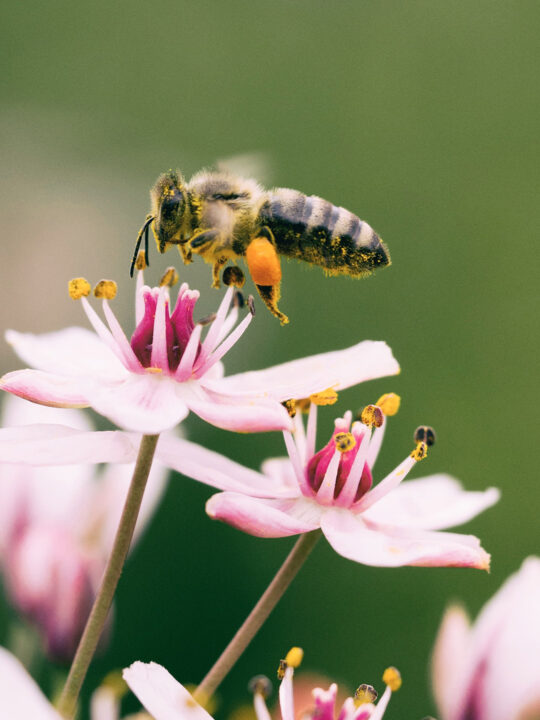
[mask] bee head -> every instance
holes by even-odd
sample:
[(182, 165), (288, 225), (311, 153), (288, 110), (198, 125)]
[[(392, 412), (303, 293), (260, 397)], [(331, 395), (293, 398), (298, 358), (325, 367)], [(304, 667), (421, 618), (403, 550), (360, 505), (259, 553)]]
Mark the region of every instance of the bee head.
[(158, 178), (151, 192), (152, 203), (155, 220), (153, 228), (160, 253), (165, 252), (167, 243), (173, 241), (181, 229), (185, 213), (187, 196), (183, 177), (178, 171), (169, 170)]

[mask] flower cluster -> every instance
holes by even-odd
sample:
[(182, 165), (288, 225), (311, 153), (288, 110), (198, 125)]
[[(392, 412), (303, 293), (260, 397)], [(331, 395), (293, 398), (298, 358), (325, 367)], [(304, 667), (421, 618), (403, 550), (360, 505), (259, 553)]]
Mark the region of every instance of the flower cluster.
[[(365, 565), (388, 567), (407, 566), (489, 568), (490, 557), (476, 537), (444, 531), (466, 522), (499, 500), (496, 488), (467, 493), (455, 478), (440, 473), (409, 481), (406, 475), (430, 453), (436, 437), (432, 427), (419, 426), (403, 460), (382, 479), (374, 469), (388, 425), (399, 409), (400, 397), (389, 392), (354, 416), (350, 410), (335, 420), (332, 435), (320, 446), (317, 436), (318, 415), (344, 390), (365, 381), (397, 374), (400, 367), (385, 342), (365, 341), (348, 348), (290, 361), (267, 369), (225, 376), (222, 360), (249, 328), (254, 316), (253, 300), (229, 286), (216, 312), (196, 321), (199, 293), (182, 283), (173, 302), (171, 294), (178, 275), (170, 268), (157, 288), (146, 286), (139, 261), (133, 331), (126, 335), (110, 305), (117, 292), (114, 281), (102, 281), (94, 288), (105, 322), (89, 301), (90, 285), (83, 277), (70, 281), (69, 294), (80, 303), (94, 331), (77, 327), (43, 335), (7, 331), (7, 339), (29, 368), (9, 373), (0, 380), (0, 387), (9, 394), (0, 435), (0, 563), (8, 595), (15, 607), (39, 628), (48, 655), (74, 661), (56, 709), (51, 705), (16, 659), (0, 648), (0, 717), (57, 719), (74, 717), (81, 684), (104, 627), (127, 551), (153, 513), (163, 492), (166, 470), (174, 470), (220, 491), (207, 501), (207, 515), (262, 538), (300, 536), (269, 588), (193, 696), (159, 664), (136, 662), (122, 673), (128, 685), (155, 720), (212, 720), (204, 705), (271, 611), (322, 533), (338, 554)], [(517, 666), (521, 701), (493, 700), (506, 678), (508, 646), (516, 644), (539, 595), (538, 561), (530, 559), (482, 614), (475, 630), (469, 631), (463, 612), (452, 609), (443, 623), (434, 657), (435, 694), (444, 720), (521, 720), (538, 711), (537, 676), (527, 664), (538, 640), (537, 624)], [(265, 459), (259, 472), (183, 438), (174, 430), (191, 412), (219, 428), (238, 432), (282, 431), (287, 457)], [(392, 666), (382, 676), (386, 688), (379, 700), (373, 686), (364, 684), (337, 709), (337, 686), (313, 689), (311, 717), (320, 720), (381, 720), (402, 678)], [(293, 675), (304, 654), (294, 647), (279, 665), (281, 720), (295, 720)], [(92, 695), (92, 720), (118, 720), (121, 693), (107, 682)], [(251, 683), (257, 720), (271, 719), (266, 703), (270, 681), (259, 675)], [(95, 430), (80, 408), (91, 408), (118, 427), (114, 430)], [(509, 615), (510, 602), (520, 613)]]

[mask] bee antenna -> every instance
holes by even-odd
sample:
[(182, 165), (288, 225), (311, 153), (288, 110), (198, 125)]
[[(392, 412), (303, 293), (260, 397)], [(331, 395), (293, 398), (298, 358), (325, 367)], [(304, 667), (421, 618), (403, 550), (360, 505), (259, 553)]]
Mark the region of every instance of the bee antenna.
[(152, 221), (155, 219), (154, 216), (147, 216), (145, 222), (139, 231), (136, 242), (134, 253), (132, 259), (130, 270), (130, 277), (133, 277), (134, 271), (142, 239), (144, 233), (145, 239), (145, 261), (148, 266), (148, 241), (149, 227)]

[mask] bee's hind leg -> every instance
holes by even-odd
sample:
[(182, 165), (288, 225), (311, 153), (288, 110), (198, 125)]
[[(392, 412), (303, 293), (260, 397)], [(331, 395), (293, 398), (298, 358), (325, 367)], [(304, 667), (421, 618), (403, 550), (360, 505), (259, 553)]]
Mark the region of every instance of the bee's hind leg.
[(263, 301), (272, 314), (279, 319), (282, 325), (289, 322), (289, 318), (278, 309), (278, 302), (280, 295), (281, 271), (280, 260), (275, 247), (271, 240), (272, 236), (270, 232), (263, 228), (260, 235), (251, 240), (246, 249), (245, 255), (248, 268), (252, 278)]
[(277, 304), (280, 297), (280, 285), (262, 285), (256, 284), (257, 289), (260, 296), (263, 301), (272, 314), (279, 319), (282, 325), (289, 323), (289, 317), (280, 311)]

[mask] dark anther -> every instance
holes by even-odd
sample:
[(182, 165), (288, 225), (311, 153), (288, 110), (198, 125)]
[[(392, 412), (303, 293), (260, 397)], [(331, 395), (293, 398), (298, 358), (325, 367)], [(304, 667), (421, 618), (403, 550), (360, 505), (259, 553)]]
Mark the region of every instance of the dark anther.
[(254, 299), (252, 295), (251, 294), (248, 298), (248, 307), (253, 317), (255, 314), (255, 306)]
[(215, 313), (211, 313), (208, 315), (199, 320), (197, 324), (204, 326), (209, 324), (213, 322), (216, 318), (216, 313), (214, 312)]
[(423, 442), (429, 447), (433, 446), (436, 440), (436, 436), (435, 432), (433, 428), (429, 426), (419, 426), (414, 433), (414, 440), (416, 443)]
[(248, 684), (248, 689), (250, 693), (263, 695), (261, 696), (266, 699), (271, 695), (272, 691), (272, 684), (268, 677), (261, 675), (257, 675), (250, 680)]
[(228, 286), (232, 285), (238, 288), (244, 287), (245, 280), (245, 276), (242, 270), (237, 266), (228, 266), (223, 272), (222, 278), (225, 285)]

